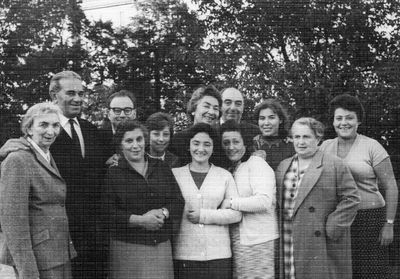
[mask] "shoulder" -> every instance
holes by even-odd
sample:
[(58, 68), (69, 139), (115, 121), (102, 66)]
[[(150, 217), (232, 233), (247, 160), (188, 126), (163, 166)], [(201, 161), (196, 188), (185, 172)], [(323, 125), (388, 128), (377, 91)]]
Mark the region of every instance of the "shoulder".
[(232, 177), (232, 174), (228, 171), (225, 169), (221, 167), (215, 166), (217, 165), (212, 164), (210, 171), (212, 170), (212, 174), (219, 177), (224, 177), (224, 178), (228, 177)]
[(365, 147), (365, 145), (375, 147), (383, 147), (378, 141), (374, 139), (364, 135), (358, 134), (357, 136), (359, 139), (358, 144), (361, 146)]
[(80, 118), (77, 120), (79, 121), (79, 125), (80, 125), (82, 129), (85, 129), (97, 131), (98, 129), (95, 125), (88, 121), (84, 119)]
[(278, 166), (276, 170), (276, 172), (279, 172), (286, 171), (285, 166), (290, 166), (291, 163), (293, 159), (293, 155), (292, 157), (287, 158), (281, 161)]
[(324, 140), (321, 145), (320, 148), (323, 149), (327, 148), (328, 147), (333, 145), (336, 140), (337, 139), (326, 139), (328, 140)]
[(174, 168), (172, 168), (172, 172), (175, 174), (179, 174), (184, 172), (187, 171), (188, 168), (186, 164), (185, 166)]

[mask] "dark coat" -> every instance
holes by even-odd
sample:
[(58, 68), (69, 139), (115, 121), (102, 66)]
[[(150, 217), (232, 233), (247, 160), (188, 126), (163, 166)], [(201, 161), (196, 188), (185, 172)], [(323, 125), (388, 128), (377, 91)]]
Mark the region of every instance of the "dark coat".
[[(111, 236), (116, 239), (126, 242), (149, 245), (154, 245), (171, 239), (174, 232), (179, 226), (184, 204), (184, 200), (181, 194), (180, 189), (170, 168), (167, 164), (160, 160), (147, 157), (148, 163), (148, 170), (145, 178), (131, 167), (124, 157), (121, 157), (117, 166), (110, 167), (106, 176), (105, 183), (105, 191), (103, 194), (103, 203), (107, 208), (106, 212)], [(131, 227), (129, 224), (129, 219), (132, 214), (138, 215), (142, 215), (151, 210), (165, 208), (169, 211), (170, 218), (166, 220), (162, 228), (157, 231), (148, 231), (144, 229)]]
[[(8, 155), (1, 165), (0, 194), (0, 218), (2, 229), (5, 235), (8, 248), (21, 278), (39, 278), (39, 271), (53, 268), (66, 263), (77, 255), (70, 237), (68, 220), (65, 206), (66, 192), (66, 185), (53, 160), (50, 164), (38, 153), (34, 149), (30, 150), (19, 150)], [(27, 140), (23, 139), (27, 145)]]
[[(341, 159), (318, 151), (315, 155), (301, 181), (295, 203), (293, 221), (293, 232), (294, 252), (296, 279), (308, 279), (333, 278), (348, 279), (352, 278), (351, 251), (350, 227), (355, 217), (360, 199), (357, 191), (357, 187), (349, 169)], [(280, 214), (282, 209), (282, 196), (284, 188), (284, 176), (290, 167), (293, 157), (281, 162), (276, 171), (277, 190)], [(281, 264), (283, 255), (281, 245)], [(282, 214), (278, 215), (282, 218)]]

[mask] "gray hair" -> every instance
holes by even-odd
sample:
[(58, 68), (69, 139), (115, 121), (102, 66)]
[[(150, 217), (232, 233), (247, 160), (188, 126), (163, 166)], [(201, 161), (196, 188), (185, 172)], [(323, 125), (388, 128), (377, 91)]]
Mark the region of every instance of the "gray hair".
[(63, 79), (77, 79), (81, 81), (82, 80), (80, 76), (76, 73), (72, 71), (63, 71), (58, 73), (57, 73), (52, 77), (50, 81), (49, 92), (51, 98), (53, 99), (53, 94), (54, 94), (58, 93), (61, 89), (60, 80)]
[(48, 114), (55, 114), (59, 115), (63, 113), (61, 112), (60, 108), (56, 105), (48, 102), (42, 102), (44, 103), (39, 103), (34, 105), (28, 109), (25, 115), (23, 116), (21, 124), (21, 130), (25, 137), (26, 136), (28, 135), (28, 131), (32, 126), (35, 119), (40, 116)]
[(309, 127), (314, 134), (317, 139), (320, 140), (323, 138), (324, 134), (325, 126), (319, 121), (311, 117), (302, 117), (293, 122), (291, 131), (296, 124), (301, 125), (303, 125)]

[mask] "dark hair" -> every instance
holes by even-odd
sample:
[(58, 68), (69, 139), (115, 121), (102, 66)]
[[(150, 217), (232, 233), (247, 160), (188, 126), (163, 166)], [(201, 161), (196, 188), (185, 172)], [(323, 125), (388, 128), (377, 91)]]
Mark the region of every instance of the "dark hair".
[(336, 96), (334, 99), (333, 98), (329, 104), (329, 114), (333, 119), (335, 111), (337, 108), (341, 108), (350, 111), (355, 112), (357, 116), (359, 122), (363, 122), (365, 113), (364, 108), (358, 98), (354, 96), (347, 94), (343, 94)]
[(289, 131), (288, 133), (290, 122), (289, 124), (289, 119), (288, 115), (286, 111), (281, 104), (277, 99), (270, 98), (265, 100), (255, 108), (254, 115), (255, 120), (258, 122), (259, 116), (261, 111), (265, 109), (271, 109), (274, 113), (278, 115), (280, 121), (282, 121), (279, 126), (278, 133), (279, 137), (284, 138), (288, 137)]
[[(231, 119), (224, 122), (221, 126), (221, 139), (222, 141), (223, 134), (226, 132), (238, 132), (241, 136), (243, 140), (244, 144), (246, 148), (245, 154), (243, 156), (241, 160), (243, 161), (247, 161), (253, 151), (253, 140), (252, 138), (246, 130), (246, 128), (237, 123), (235, 120)], [(223, 146), (222, 143), (221, 146)]]
[(148, 131), (146, 127), (138, 121), (136, 120), (125, 120), (127, 121), (123, 121), (117, 125), (116, 130), (116, 132), (113, 138), (114, 145), (117, 152), (118, 153), (120, 153), (120, 146), (123, 138), (126, 132), (132, 131), (136, 129), (140, 129), (143, 133), (145, 140), (146, 144), (148, 141)]
[(220, 109), (222, 105), (222, 100), (221, 95), (217, 88), (216, 87), (212, 85), (207, 85), (209, 86), (201, 86), (194, 91), (188, 103), (187, 108), (187, 112), (189, 116), (193, 119), (192, 112), (196, 111), (198, 103), (203, 97), (208, 96), (214, 97), (218, 101), (219, 107)]
[(136, 106), (136, 100), (135, 96), (131, 91), (125, 90), (121, 90), (119, 91), (114, 93), (109, 96), (108, 97), (106, 101), (107, 108), (110, 108), (110, 105), (113, 99), (119, 97), (129, 97), (133, 104), (133, 107), (135, 110)]
[(169, 114), (161, 112), (156, 112), (149, 116), (146, 121), (146, 126), (149, 132), (153, 131), (154, 130), (161, 130), (165, 128), (165, 127), (169, 127), (170, 133), (172, 137), (173, 133), (174, 122), (172, 118)]
[(219, 145), (219, 137), (215, 129), (210, 126), (209, 124), (203, 123), (199, 123), (194, 125), (189, 129), (188, 137), (189, 141), (197, 134), (200, 133), (205, 133), (209, 135), (213, 142), (213, 144), (214, 148)]

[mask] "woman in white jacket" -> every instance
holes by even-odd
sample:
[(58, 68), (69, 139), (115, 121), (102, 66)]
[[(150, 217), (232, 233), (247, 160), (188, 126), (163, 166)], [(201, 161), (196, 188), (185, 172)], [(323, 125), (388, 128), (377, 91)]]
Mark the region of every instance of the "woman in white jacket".
[(256, 156), (250, 156), (251, 139), (247, 139), (245, 134), (237, 123), (231, 120), (224, 123), (221, 128), (222, 136), (222, 146), (231, 164), (229, 168), (233, 174), (238, 189), (239, 197), (233, 198), (228, 202), (223, 203), (229, 208), (242, 212), (243, 216), (241, 222), (231, 226), (231, 232), (233, 252), (233, 278), (274, 278), (274, 240), (279, 237), (275, 208), (276, 198), (275, 199), (276, 188), (274, 171), (263, 158)]
[(234, 199), (238, 197), (235, 181), (230, 173), (226, 170), (209, 163), (209, 159), (219, 142), (216, 132), (209, 124), (200, 123), (193, 126), (189, 131), (191, 162), (183, 167), (172, 169), (185, 201), (185, 206), (179, 233), (175, 239), (174, 246), (174, 258), (176, 277), (182, 279), (210, 278), (231, 279), (231, 246), (229, 232), (229, 224), (239, 222), (242, 215), (239, 211), (231, 209), (221, 209), (224, 200)]

